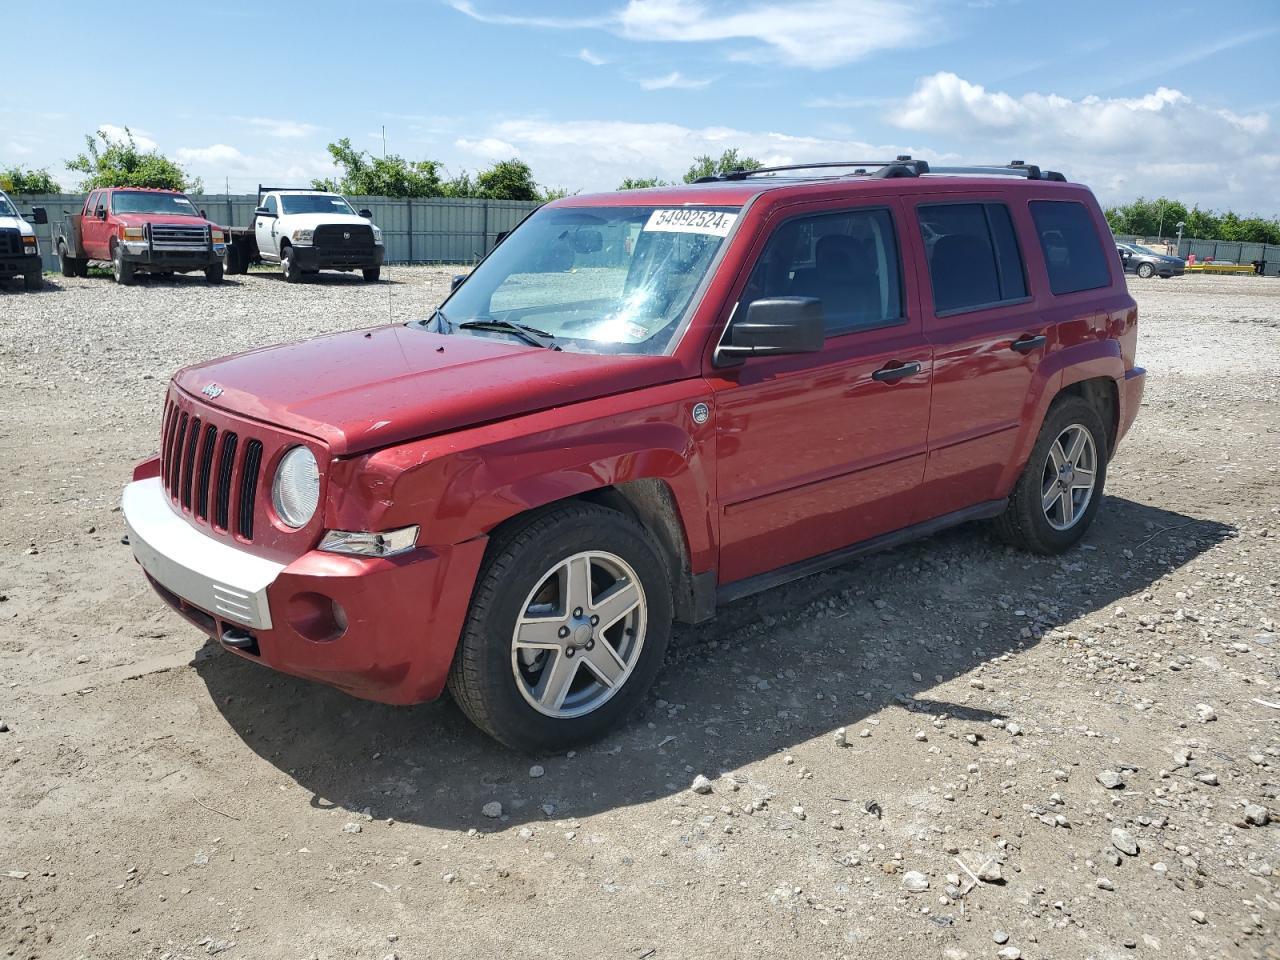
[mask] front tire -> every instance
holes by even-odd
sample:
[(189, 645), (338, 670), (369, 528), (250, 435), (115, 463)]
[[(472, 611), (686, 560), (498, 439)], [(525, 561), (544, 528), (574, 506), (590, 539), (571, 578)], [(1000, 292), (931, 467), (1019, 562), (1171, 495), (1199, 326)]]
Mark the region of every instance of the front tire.
[(135, 273), (134, 264), (124, 259), (124, 250), (122, 244), (114, 244), (112, 248), (112, 270), (114, 282), (120, 285), (132, 285), (135, 281)]
[(1148, 263), (1140, 263), (1136, 271), (1138, 277), (1145, 279), (1149, 279), (1155, 272), (1154, 267)]
[(286, 245), (281, 248), (280, 258), (281, 272), (287, 283), (299, 283), (303, 277), (303, 272), (297, 261), (294, 249), (291, 245)]
[(206, 267), (204, 271), (204, 276), (208, 284), (221, 284), (224, 277), (224, 266), (220, 261), (219, 263)]
[(621, 721), (642, 699), (662, 665), (671, 630), (672, 602), (669, 574), (660, 549), (642, 526), (619, 512), (593, 504), (577, 503), (545, 511), (492, 542), (478, 579), (447, 683), (456, 702), (475, 725), (509, 747), (532, 753), (553, 752), (600, 737)]
[(1080, 397), (1068, 396), (1055, 402), (1050, 409), (1024, 471), (1015, 485), (1004, 512), (995, 522), (997, 531), (1006, 542), (1031, 552), (1049, 555), (1061, 553), (1076, 543), (1089, 528), (1101, 502), (1109, 456), (1106, 431), (1100, 415), (1092, 405)]
[(36, 291), (42, 289), (44, 284), (42, 272), (33, 272), (24, 275), (24, 288), (28, 291)]
[(380, 278), (380, 267), (375, 267), (371, 268), (366, 268), (362, 270), (363, 279), (367, 282), (377, 282)]

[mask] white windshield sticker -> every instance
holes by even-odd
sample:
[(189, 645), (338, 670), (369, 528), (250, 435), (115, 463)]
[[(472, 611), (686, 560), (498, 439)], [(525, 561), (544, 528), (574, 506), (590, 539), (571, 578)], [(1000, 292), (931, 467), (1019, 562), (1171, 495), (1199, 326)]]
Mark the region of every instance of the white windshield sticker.
[(736, 220), (738, 214), (721, 211), (692, 208), (658, 209), (651, 214), (643, 229), (649, 231), (692, 233), (725, 237)]

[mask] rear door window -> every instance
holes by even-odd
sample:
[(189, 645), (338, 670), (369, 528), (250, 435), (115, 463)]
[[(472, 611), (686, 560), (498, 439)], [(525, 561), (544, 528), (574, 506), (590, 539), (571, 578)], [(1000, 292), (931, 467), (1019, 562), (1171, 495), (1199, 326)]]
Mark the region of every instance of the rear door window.
[(1028, 293), (1021, 253), (1008, 209), (1002, 202), (930, 204), (918, 206), (917, 213), (929, 265), (935, 315), (962, 312), (1025, 299)]
[(898, 246), (892, 216), (887, 209), (877, 208), (793, 218), (779, 225), (770, 237), (743, 291), (738, 316), (745, 316), (745, 309), (753, 300), (776, 297), (811, 297), (822, 301), (827, 335), (835, 335), (904, 323)]
[(1060, 295), (1109, 286), (1111, 279), (1106, 255), (1092, 216), (1084, 204), (1071, 201), (1032, 201), (1029, 205), (1044, 256), (1052, 293)]

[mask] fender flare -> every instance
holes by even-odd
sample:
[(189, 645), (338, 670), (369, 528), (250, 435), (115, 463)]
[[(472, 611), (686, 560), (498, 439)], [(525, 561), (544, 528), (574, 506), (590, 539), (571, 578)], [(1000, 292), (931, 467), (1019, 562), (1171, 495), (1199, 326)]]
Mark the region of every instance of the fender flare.
[(1067, 388), (1082, 381), (1105, 378), (1118, 382), (1124, 381), (1125, 367), (1119, 342), (1113, 338), (1071, 345), (1051, 352), (1037, 368), (1023, 412), (1021, 429), (1015, 447), (1015, 453), (1006, 466), (998, 488), (1006, 496), (1022, 473), (1052, 403)]

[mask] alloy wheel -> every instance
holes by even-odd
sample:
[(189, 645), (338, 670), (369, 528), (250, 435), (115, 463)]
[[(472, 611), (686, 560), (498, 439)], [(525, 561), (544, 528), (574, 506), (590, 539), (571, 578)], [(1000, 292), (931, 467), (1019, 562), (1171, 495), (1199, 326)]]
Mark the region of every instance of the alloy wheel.
[(1055, 530), (1064, 531), (1073, 527), (1085, 513), (1094, 493), (1098, 463), (1096, 446), (1089, 430), (1081, 424), (1072, 424), (1065, 428), (1050, 447), (1043, 469), (1042, 480), (1042, 507), (1046, 520)]
[(638, 662), (644, 642), (647, 619), (647, 604), (642, 584), (632, 567), (619, 556), (601, 551), (588, 551), (566, 558), (544, 574), (525, 599), (512, 636), (512, 668), (515, 681), (524, 699), (542, 714), (556, 718), (577, 718), (598, 709), (624, 686)]

